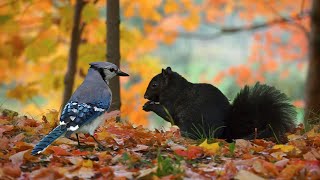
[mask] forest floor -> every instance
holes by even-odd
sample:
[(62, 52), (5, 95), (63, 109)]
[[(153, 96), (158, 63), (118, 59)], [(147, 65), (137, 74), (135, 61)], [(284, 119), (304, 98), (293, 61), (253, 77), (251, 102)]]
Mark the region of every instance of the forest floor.
[(296, 133), (287, 135), (289, 142), (285, 144), (277, 144), (271, 141), (256, 139), (250, 141), (239, 139), (232, 143), (228, 143), (223, 140), (216, 139), (200, 142), (181, 137), (178, 128), (172, 127), (170, 131), (163, 132), (157, 131), (150, 131), (141, 127), (134, 127), (128, 123), (116, 123), (114, 117), (106, 116), (107, 122), (96, 131), (95, 138), (108, 148), (103, 150), (99, 149), (91, 136), (81, 135), (80, 141), (84, 142), (86, 145), (78, 147), (76, 139), (59, 138), (40, 155), (32, 156), (30, 152), (36, 143), (57, 124), (57, 113), (49, 113), (41, 120), (35, 120), (31, 118), (7, 115), (0, 116), (0, 179), (112, 179), (233, 179), (320, 179), (320, 128), (316, 127), (308, 132), (304, 132), (301, 126), (296, 129)]

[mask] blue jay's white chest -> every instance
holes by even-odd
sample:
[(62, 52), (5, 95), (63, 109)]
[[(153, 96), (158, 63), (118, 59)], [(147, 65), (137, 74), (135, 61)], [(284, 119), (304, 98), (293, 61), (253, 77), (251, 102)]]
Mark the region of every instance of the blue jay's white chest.
[(102, 113), (102, 115), (98, 117), (89, 123), (87, 124), (85, 124), (79, 128), (76, 132), (89, 133), (90, 135), (94, 135), (95, 130), (105, 121), (104, 115)]

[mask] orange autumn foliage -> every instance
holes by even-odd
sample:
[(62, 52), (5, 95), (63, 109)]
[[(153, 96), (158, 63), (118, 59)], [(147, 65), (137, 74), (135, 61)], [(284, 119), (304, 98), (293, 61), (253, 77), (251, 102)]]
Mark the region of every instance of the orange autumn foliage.
[[(182, 0), (167, 1), (161, 0), (139, 0), (135, 1), (127, 0), (120, 0), (121, 18), (120, 34), (122, 66), (133, 76), (132, 81), (125, 80), (121, 82), (122, 112), (122, 117), (138, 125), (148, 125), (148, 114), (140, 109), (144, 103), (143, 94), (148, 82), (162, 68), (161, 60), (152, 54), (161, 45), (172, 45), (182, 34), (192, 35), (203, 24), (216, 27), (227, 27), (227, 19), (231, 16), (239, 17), (240, 26), (248, 27), (258, 22), (267, 22), (284, 17), (289, 18), (298, 14), (302, 11), (308, 11), (311, 6), (311, 0), (304, 0), (303, 5), (287, 0), (254, 1), (248, 0), (206, 0), (202, 1)], [(62, 0), (57, 3), (47, 0), (39, 1), (8, 1), (8, 3), (0, 4), (0, 46), (0, 67), (4, 67), (0, 72), (1, 85), (9, 87), (6, 98), (18, 100), (22, 105), (22, 111), (27, 113), (39, 119), (49, 110), (61, 108), (63, 80), (66, 69), (75, 0), (70, 1)], [(216, 77), (211, 80), (216, 84), (221, 82), (227, 77), (232, 77), (239, 86), (257, 81), (265, 81), (265, 74), (275, 72), (290, 63), (295, 62), (300, 70), (304, 67), (302, 60), (306, 59), (308, 43), (304, 31), (309, 32), (310, 17), (293, 19), (290, 23), (285, 22), (276, 24), (261, 30), (252, 31), (252, 41), (246, 64), (238, 65), (217, 73)], [(79, 49), (79, 56), (75, 86), (79, 85), (83, 79), (82, 72), (87, 69), (90, 62), (105, 59), (105, 42), (106, 34), (105, 19), (101, 13), (105, 6), (106, 0), (95, 1), (87, 0), (82, 17), (85, 24)], [(285, 78), (290, 75), (290, 71), (282, 72), (281, 77)], [(131, 24), (132, 20), (142, 22), (136, 26)], [(283, 38), (284, 33), (289, 38)]]

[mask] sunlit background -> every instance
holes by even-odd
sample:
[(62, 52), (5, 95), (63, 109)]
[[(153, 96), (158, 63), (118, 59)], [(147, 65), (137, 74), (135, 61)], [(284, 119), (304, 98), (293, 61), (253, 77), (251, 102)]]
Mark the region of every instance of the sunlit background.
[[(244, 0), (120, 0), (121, 20), (121, 69), (130, 74), (130, 78), (121, 78), (121, 94), (122, 100), (121, 117), (138, 125), (144, 125), (148, 127), (156, 127), (163, 124), (162, 120), (151, 113), (143, 112), (142, 107), (145, 102), (143, 95), (151, 78), (163, 69), (168, 66), (192, 82), (204, 82), (213, 84), (223, 91), (231, 101), (242, 86), (246, 84), (251, 85), (258, 81), (272, 85), (285, 92), (299, 109), (299, 119), (302, 119), (303, 98), (308, 54), (308, 38), (311, 0), (262, 0), (258, 1)], [(57, 0), (1, 0), (0, 5), (0, 108), (7, 108), (32, 117), (38, 119), (48, 112), (54, 110), (59, 111), (61, 107), (64, 77), (67, 67), (70, 39), (75, 1)], [(88, 1), (82, 12), (82, 23), (85, 23), (80, 44), (76, 78), (76, 87), (81, 83), (91, 61), (105, 61), (106, 45), (106, 2), (102, 0)]]

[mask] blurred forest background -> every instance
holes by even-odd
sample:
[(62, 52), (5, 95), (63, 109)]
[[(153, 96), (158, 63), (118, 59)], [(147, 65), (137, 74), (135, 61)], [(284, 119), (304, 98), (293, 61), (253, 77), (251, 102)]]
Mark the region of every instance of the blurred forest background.
[[(161, 72), (161, 68), (170, 66), (190, 81), (211, 83), (221, 89), (231, 100), (245, 83), (251, 85), (258, 81), (275, 86), (287, 94), (299, 110), (299, 120), (303, 119), (303, 108), (308, 107), (314, 115), (318, 113), (320, 99), (317, 81), (319, 68), (320, 24), (320, 1), (305, 0), (199, 0), (120, 0), (120, 37), (121, 69), (130, 74), (129, 78), (120, 78), (121, 106), (121, 117), (139, 125), (153, 127), (163, 123), (151, 113), (142, 112), (143, 95), (151, 78)], [(81, 83), (91, 62), (106, 60), (107, 47), (106, 39), (111, 33), (107, 35), (108, 25), (118, 25), (118, 21), (109, 20), (106, 24), (107, 11), (106, 0), (0, 0), (0, 107), (24, 113), (38, 120), (46, 113), (60, 110), (64, 99)], [(74, 78), (75, 84), (67, 87), (64, 82), (70, 85)], [(312, 65), (308, 71), (308, 62)], [(108, 2), (118, 2), (115, 0), (108, 0)], [(115, 97), (115, 103), (120, 101)]]

